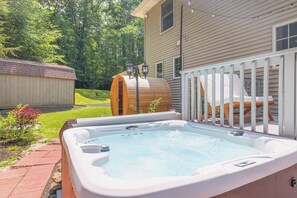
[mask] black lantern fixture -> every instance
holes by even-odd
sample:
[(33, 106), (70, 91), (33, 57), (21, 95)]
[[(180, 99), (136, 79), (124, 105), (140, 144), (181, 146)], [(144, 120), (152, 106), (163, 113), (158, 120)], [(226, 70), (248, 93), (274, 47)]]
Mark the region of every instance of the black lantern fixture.
[(130, 77), (133, 73), (134, 67), (133, 69), (133, 64), (130, 63), (126, 65), (126, 70), (129, 76), (129, 79)]
[(145, 78), (146, 78), (147, 74), (148, 76), (149, 69), (147, 64), (146, 63), (145, 61), (142, 67), (142, 72)]
[[(139, 115), (139, 84), (138, 80), (139, 77), (142, 78), (140, 74), (139, 68), (138, 65), (134, 65), (130, 63), (129, 62), (126, 66), (126, 70), (129, 76), (129, 79), (131, 79), (135, 78), (136, 80), (136, 111)], [(144, 80), (147, 77), (149, 70), (148, 66), (145, 61), (144, 64), (142, 66), (142, 73), (144, 76)]]

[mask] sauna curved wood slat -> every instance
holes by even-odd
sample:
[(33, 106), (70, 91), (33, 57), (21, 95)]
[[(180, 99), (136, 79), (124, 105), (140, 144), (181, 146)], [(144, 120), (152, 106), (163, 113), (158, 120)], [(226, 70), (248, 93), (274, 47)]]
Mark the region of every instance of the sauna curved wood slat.
[[(156, 112), (169, 111), (172, 107), (172, 96), (170, 87), (167, 82), (163, 79), (159, 78), (151, 78), (143, 79), (139, 78), (139, 94), (140, 110), (146, 113), (148, 109), (151, 102), (156, 99), (162, 98), (158, 108)], [(111, 107), (113, 115), (124, 115), (135, 114), (135, 111), (128, 107), (131, 105), (136, 106), (136, 79), (131, 79), (127, 76), (123, 76), (119, 74), (119, 75), (115, 76), (111, 87), (110, 96)], [(122, 100), (120, 94), (120, 84), (122, 84)], [(120, 113), (120, 101), (122, 104), (122, 110)]]

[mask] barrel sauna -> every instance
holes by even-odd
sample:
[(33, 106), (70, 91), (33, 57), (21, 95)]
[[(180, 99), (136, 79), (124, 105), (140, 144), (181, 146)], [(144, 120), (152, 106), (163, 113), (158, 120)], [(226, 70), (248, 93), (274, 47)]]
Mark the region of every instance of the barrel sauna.
[[(151, 78), (143, 79), (139, 78), (139, 107), (142, 112), (145, 113), (148, 111), (149, 106), (152, 101), (157, 99), (162, 98), (158, 107), (156, 111), (159, 112), (165, 111), (169, 111), (172, 106), (172, 97), (171, 90), (168, 84), (164, 79), (158, 78)], [(130, 79), (129, 80), (129, 76), (125, 76), (119, 75), (115, 76), (111, 88), (110, 95), (111, 107), (113, 115), (123, 115), (136, 114), (135, 109), (130, 108), (130, 104), (136, 107), (136, 78)]]

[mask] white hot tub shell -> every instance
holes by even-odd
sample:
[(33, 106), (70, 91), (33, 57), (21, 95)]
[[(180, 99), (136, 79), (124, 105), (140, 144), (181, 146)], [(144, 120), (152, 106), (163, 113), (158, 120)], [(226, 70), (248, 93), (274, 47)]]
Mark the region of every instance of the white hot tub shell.
[[(233, 133), (237, 130), (188, 122), (180, 120), (165, 120), (159, 121), (153, 120), (162, 114), (156, 114), (155, 113), (153, 117), (145, 117), (141, 119), (134, 119), (142, 116), (129, 116), (122, 124), (117, 121), (118, 117), (115, 117), (115, 125), (97, 126), (89, 120), (89, 126), (84, 125), (64, 131), (62, 138), (63, 148), (67, 157), (69, 174), (70, 180), (76, 197), (81, 198), (87, 197), (92, 198), (130, 197), (139, 198), (182, 198), (213, 197), (227, 192), (274, 174), (297, 164), (297, 141), (279, 137), (244, 131), (243, 134)], [(114, 178), (106, 174), (98, 164), (102, 164), (108, 161), (108, 152), (100, 152), (100, 145), (87, 145), (82, 143), (92, 138), (104, 135), (122, 133), (128, 126), (136, 126), (141, 130), (148, 127), (152, 130), (184, 130), (192, 132), (203, 133), (207, 130), (207, 135), (221, 138), (236, 143), (250, 146), (262, 151), (262, 154), (246, 156), (214, 164), (206, 167), (198, 168), (192, 176), (168, 177), (157, 177), (141, 181), (132, 181)], [(144, 123), (145, 119), (150, 121)], [(237, 165), (242, 163), (242, 167)]]

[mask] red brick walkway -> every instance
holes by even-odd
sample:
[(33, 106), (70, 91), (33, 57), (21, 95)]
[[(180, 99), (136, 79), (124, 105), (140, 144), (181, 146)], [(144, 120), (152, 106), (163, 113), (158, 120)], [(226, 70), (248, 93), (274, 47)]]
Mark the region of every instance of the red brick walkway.
[(10, 198), (26, 197), (35, 198), (40, 198), (47, 183), (56, 164), (60, 161), (61, 157), (61, 146), (59, 140), (57, 140), (52, 143), (48, 144), (33, 152), (28, 155), (12, 166), (10, 170), (0, 173), (0, 197), (3, 198), (9, 197)]

